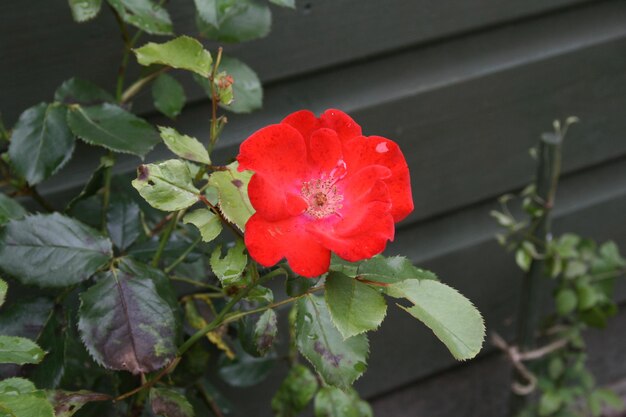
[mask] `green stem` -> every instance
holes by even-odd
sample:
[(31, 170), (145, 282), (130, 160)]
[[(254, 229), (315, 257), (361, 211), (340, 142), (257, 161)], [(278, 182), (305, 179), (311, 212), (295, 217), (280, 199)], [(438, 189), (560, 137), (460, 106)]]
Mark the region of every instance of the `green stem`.
[(191, 244), (177, 259), (164, 270), (166, 274), (169, 274), (172, 270), (186, 259), (186, 258), (198, 244), (202, 241), (202, 237), (200, 236), (194, 240)]
[(157, 77), (170, 69), (169, 67), (164, 67), (144, 77), (139, 79), (132, 84), (125, 90), (124, 90), (119, 99), (122, 104), (126, 103), (142, 90), (146, 85), (156, 79)]
[(175, 214), (172, 218), (166, 229), (161, 237), (158, 249), (153, 258), (151, 264), (153, 267), (157, 267), (162, 256), (165, 248), (177, 224), (182, 211)]
[(208, 149), (208, 151), (210, 154), (214, 146), (217, 141), (219, 134), (217, 114), (217, 108), (219, 100), (215, 86), (214, 81), (221, 61), (223, 48), (219, 47), (215, 61), (213, 65), (212, 71), (209, 77), (209, 82), (211, 95), (212, 109), (212, 115), (210, 129), (210, 139)]
[(104, 187), (102, 204), (101, 227), (103, 233), (108, 235), (107, 226), (107, 214), (110, 203), (111, 185), (112, 173), (112, 169), (115, 162), (115, 157), (112, 151), (109, 151), (108, 156), (113, 162), (105, 168), (104, 173)]
[[(282, 268), (278, 268), (262, 277), (252, 284), (243, 289), (232, 298), (214, 319), (203, 328), (199, 330), (180, 346), (178, 350), (177, 356), (182, 356), (192, 345), (205, 336), (209, 332), (222, 325), (227, 314), (242, 298), (244, 298), (257, 286), (280, 274), (285, 274), (285, 272)], [(249, 265), (253, 274), (258, 276), (258, 271), (255, 263), (252, 261)]]
[[(532, 350), (535, 346), (535, 335), (538, 329), (544, 296), (547, 292), (544, 284), (544, 273), (545, 263), (544, 259), (533, 259), (529, 270), (523, 280), (520, 304), (518, 315), (517, 344), (521, 352)], [(560, 172), (560, 165), (561, 141), (548, 142), (542, 140), (539, 145), (537, 174), (536, 175), (536, 194), (539, 199), (544, 202), (544, 210), (542, 216), (537, 219), (537, 226), (532, 233), (533, 240), (543, 242), (543, 247), (547, 247), (551, 226), (551, 214)], [(526, 407), (529, 401), (529, 396), (513, 394), (510, 404), (510, 416), (516, 416)], [(523, 376), (514, 370), (513, 379), (518, 381), (522, 386), (526, 382)]]

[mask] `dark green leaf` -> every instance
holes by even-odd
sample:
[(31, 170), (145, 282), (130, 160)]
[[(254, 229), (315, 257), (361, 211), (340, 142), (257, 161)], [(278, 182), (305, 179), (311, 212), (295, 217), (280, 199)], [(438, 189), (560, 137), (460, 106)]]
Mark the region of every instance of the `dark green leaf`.
[(30, 300), (22, 300), (2, 309), (2, 314), (0, 314), (0, 334), (12, 336), (18, 336), (28, 338), (34, 340), (38, 338), (46, 323), (50, 315), (53, 305), (52, 301), (46, 298), (42, 297)]
[(0, 335), (0, 363), (8, 363), (21, 365), (29, 363), (30, 364), (37, 364), (44, 358), (45, 352), (34, 342), (28, 339), (20, 337)]
[(210, 54), (199, 41), (187, 36), (181, 36), (177, 38), (161, 44), (151, 42), (139, 48), (133, 50), (136, 55), (139, 64), (146, 66), (154, 64), (159, 64), (168, 66), (173, 68), (189, 70), (198, 74), (204, 77), (208, 77), (211, 70), (212, 59)]
[(368, 405), (361, 400), (338, 388), (334, 387), (323, 387), (317, 394), (315, 398), (315, 417), (372, 417), (372, 412)]
[(101, 276), (98, 282), (81, 295), (81, 303), (78, 326), (81, 333), (81, 337), (87, 348), (96, 361), (109, 369), (130, 371), (135, 374), (150, 372), (163, 367), (173, 358), (176, 350), (174, 338), (176, 323), (171, 307), (158, 293), (155, 284), (150, 278), (138, 275), (134, 275), (122, 270), (113, 270)]
[(47, 352), (45, 357), (41, 363), (34, 368), (30, 376), (33, 382), (40, 388), (44, 388), (51, 389), (56, 388), (59, 384), (64, 372), (65, 354), (65, 346), (64, 327), (61, 321), (61, 316), (60, 311), (57, 311), (50, 315), (46, 324), (37, 341), (41, 348)]
[(306, 408), (308, 404), (313, 398), (318, 388), (318, 382), (314, 375), (307, 367), (297, 364), (290, 369), (289, 373), (280, 386), (278, 390), (272, 399), (271, 405), (276, 417), (293, 417)]
[(345, 339), (346, 338), (378, 328), (386, 315), (387, 305), (382, 295), (376, 290), (340, 272), (330, 272), (326, 279), (325, 298), (332, 320)]
[(107, 214), (107, 229), (110, 237), (116, 247), (123, 251), (135, 242), (141, 233), (140, 209), (138, 204), (125, 194), (113, 194)]
[(172, 389), (164, 388), (152, 388), (149, 395), (152, 411), (157, 415), (167, 417), (191, 417), (195, 416), (193, 408), (184, 395)]
[(167, 147), (175, 154), (180, 157), (193, 161), (205, 164), (212, 164), (208, 153), (206, 149), (196, 138), (181, 134), (172, 128), (158, 126), (162, 138)]
[(0, 225), (7, 223), (10, 219), (19, 219), (23, 217), (27, 214), (26, 210), (16, 201), (2, 193), (0, 193)]
[(72, 15), (74, 20), (79, 23), (84, 22), (90, 20), (94, 18), (99, 14), (101, 7), (101, 0), (68, 0)]
[(172, 23), (169, 15), (166, 9), (150, 0), (108, 0), (109, 4), (116, 10), (124, 21), (150, 34), (157, 35), (173, 35)]
[(54, 409), (55, 417), (71, 417), (85, 405), (90, 402), (103, 401), (109, 401), (113, 398), (108, 395), (85, 390), (75, 391), (54, 390), (48, 392), (48, 398)]
[(74, 147), (75, 139), (67, 125), (66, 117), (67, 111), (65, 107), (58, 104), (51, 104), (41, 103), (28, 109), (21, 114), (14, 128), (9, 149), (9, 155), (13, 166), (19, 175), (25, 178), (31, 185), (36, 184), (56, 173), (71, 157)]
[(218, 0), (194, 0), (194, 1), (199, 18), (205, 22), (215, 27), (219, 27), (218, 14)]
[(102, 157), (101, 157), (99, 166), (92, 174), (90, 178), (83, 188), (80, 193), (69, 202), (66, 208), (66, 212), (70, 213), (77, 203), (90, 197), (97, 193), (102, 187), (104, 183), (104, 172), (114, 164), (114, 159), (107, 155)]
[(100, 268), (108, 263), (112, 255), (111, 242), (91, 228), (73, 219), (56, 213), (47, 215), (40, 214), (29, 216), (21, 220), (13, 220), (7, 224), (0, 237), (0, 268), (17, 278), (25, 284), (35, 284), (43, 287), (66, 286), (86, 280)]
[(113, 104), (105, 103), (100, 105), (85, 107), (78, 105), (70, 105), (68, 115), (68, 122), (72, 132), (87, 143), (109, 149), (116, 152), (129, 153), (143, 157), (148, 152), (161, 140), (152, 125), (138, 117)]
[[(115, 102), (115, 98), (109, 93), (98, 86), (88, 81), (78, 78), (72, 78), (67, 80), (56, 89), (54, 97), (55, 101), (67, 104), (95, 105), (108, 102), (113, 103)], [(92, 1), (90, 0), (81, 0), (84, 1)]]
[(253, 215), (255, 211), (250, 202), (248, 195), (248, 185), (253, 172), (249, 171), (238, 172), (238, 162), (233, 162), (227, 166), (227, 170), (213, 172), (209, 178), (209, 183), (218, 190), (219, 196), (219, 206), (225, 218), (236, 225), (242, 231), (244, 231), (246, 222)]
[(186, 98), (184, 90), (180, 83), (174, 78), (167, 74), (161, 74), (155, 81), (152, 86), (152, 92), (155, 108), (165, 115), (173, 119), (177, 117), (180, 113), (185, 104)]
[(222, 258), (221, 244), (217, 246), (211, 255), (210, 260), (210, 264), (213, 271), (224, 286), (233, 285), (238, 283), (247, 263), (247, 255), (244, 253), (245, 249), (245, 245), (240, 238), (233, 247), (229, 248), (226, 255)]
[(247, 387), (255, 385), (263, 381), (269, 375), (275, 364), (275, 359), (271, 356), (267, 356), (259, 358), (246, 354), (238, 343), (235, 345), (236, 357), (234, 360), (229, 360), (226, 355), (222, 355), (219, 365), (219, 374), (221, 378), (229, 384), (236, 387)]
[(185, 215), (183, 219), (183, 223), (188, 224), (192, 224), (198, 228), (201, 234), (202, 240), (206, 242), (210, 242), (218, 236), (222, 230), (222, 226), (220, 218), (208, 209), (202, 208), (203, 209), (198, 209)]
[(255, 343), (258, 351), (261, 355), (265, 355), (270, 350), (274, 343), (274, 340), (278, 331), (277, 324), (277, 316), (273, 309), (268, 309), (260, 316), (255, 326), (254, 335)]
[(138, 190), (141, 196), (152, 206), (158, 209), (166, 211), (174, 211), (181, 210), (190, 206), (197, 202), (200, 192), (193, 184), (193, 177), (188, 164), (179, 160), (169, 160), (158, 164), (151, 164), (141, 165), (138, 169), (138, 177), (132, 183), (133, 187)]
[(312, 287), (317, 283), (317, 279), (308, 278), (297, 275), (292, 275), (290, 274), (286, 281), (286, 293), (291, 297), (297, 297), (304, 294)]
[(270, 0), (270, 2), (277, 5), (282, 7), (286, 7), (290, 8), (295, 9), (295, 0)]
[(398, 298), (405, 298), (415, 305), (410, 308), (401, 307), (429, 327), (441, 341), (445, 344), (456, 359), (463, 360), (473, 358), (481, 349), (485, 334), (485, 328), (483, 320), (479, 312), (470, 301), (454, 289), (435, 280), (406, 280), (401, 282), (389, 285), (386, 290), (390, 296)]
[(265, 37), (269, 33), (271, 26), (271, 12), (268, 5), (257, 0), (240, 0), (234, 5), (232, 1), (226, 0), (218, 0), (218, 19), (219, 27), (215, 26), (201, 18), (197, 20), (197, 25), (199, 30), (202, 35), (210, 39), (225, 42), (242, 42)]
[(357, 274), (362, 279), (381, 283), (392, 284), (400, 282), (408, 279), (429, 280), (437, 280), (436, 275), (429, 271), (423, 270), (416, 267), (405, 257), (397, 256), (387, 258), (380, 255), (362, 262), (358, 267)]
[(326, 383), (343, 388), (349, 387), (357, 378), (361, 376), (367, 367), (366, 362), (369, 349), (369, 344), (366, 335), (362, 334), (345, 339), (332, 323), (326, 304), (323, 299), (312, 295), (308, 295), (298, 300), (298, 315), (296, 325), (296, 342), (299, 350), (313, 365), (320, 374)]
[(539, 407), (538, 412), (540, 416), (548, 416), (558, 411), (562, 404), (563, 398), (556, 392), (552, 391), (548, 391), (541, 396), (539, 403)]

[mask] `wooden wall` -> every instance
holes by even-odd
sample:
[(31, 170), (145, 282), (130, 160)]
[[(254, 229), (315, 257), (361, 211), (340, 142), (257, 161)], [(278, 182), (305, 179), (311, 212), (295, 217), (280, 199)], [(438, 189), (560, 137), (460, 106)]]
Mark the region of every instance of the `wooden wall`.
[[(302, 107), (319, 112), (331, 106), (348, 111), (370, 134), (380, 134), (400, 142), (411, 168), (416, 210), (401, 226), (388, 251), (407, 255), (471, 298), (486, 317), (488, 328), (509, 335), (521, 277), (510, 257), (492, 240), (496, 229), (488, 214), (499, 194), (519, 189), (532, 178), (533, 163), (526, 152), (555, 118), (577, 115), (582, 123), (573, 127), (565, 145), (564, 179), (558, 197), (556, 230), (577, 232), (599, 239), (615, 239), (626, 252), (626, 1), (549, 0), (446, 0), (298, 0), (298, 11), (274, 10), (273, 30), (267, 39), (225, 48), (227, 52), (242, 58), (258, 71), (266, 85), (264, 110), (250, 115), (232, 117), (217, 154), (224, 160), (235, 154), (238, 143), (256, 129)], [(121, 51), (112, 16), (104, 15), (84, 26), (72, 23), (65, 1), (0, 2), (0, 108), (9, 126), (25, 107), (50, 98), (56, 86), (71, 75), (77, 75), (112, 87)], [(435, 386), (455, 397), (469, 371), (476, 381), (501, 377), (501, 361), (486, 348), (484, 358), (472, 364), (457, 364), (433, 336), (401, 311), (393, 311), (372, 339), (370, 369), (356, 385), (363, 395), (374, 398), (377, 409), (384, 417), (458, 415), (460, 411), (434, 412), (436, 403), (419, 399)], [(80, 145), (71, 164), (43, 187), (46, 194), (61, 196), (82, 183), (98, 160), (98, 152)], [(187, 134), (207, 136), (209, 107), (200, 89), (186, 83), (188, 96), (193, 99), (175, 125)], [(465, 396), (462, 415), (480, 417), (501, 416), (503, 389), (475, 390)], [(240, 415), (265, 417), (269, 398), (279, 380), (280, 369), (271, 382), (243, 393), (249, 397)], [(191, 1), (170, 3), (178, 31), (193, 33)], [(623, 336), (611, 344), (594, 343), (593, 347), (612, 357), (626, 348)], [(606, 366), (598, 368), (604, 383), (626, 375)], [(118, 169), (132, 171), (139, 161), (126, 157)], [(158, 159), (167, 154), (159, 148), (148, 159)], [(494, 407), (480, 406), (489, 394)], [(139, 108), (149, 112), (150, 106), (139, 102)], [(389, 405), (402, 398), (402, 408)], [(163, 121), (159, 116), (147, 114), (152, 121)]]

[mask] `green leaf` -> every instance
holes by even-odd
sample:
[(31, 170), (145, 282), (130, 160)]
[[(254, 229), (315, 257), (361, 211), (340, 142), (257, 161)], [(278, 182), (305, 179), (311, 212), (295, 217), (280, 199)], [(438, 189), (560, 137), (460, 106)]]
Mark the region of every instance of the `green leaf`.
[(593, 395), (608, 406), (614, 409), (619, 411), (624, 410), (625, 406), (624, 402), (621, 397), (614, 392), (608, 389), (598, 389), (594, 391)]
[(238, 0), (235, 5), (231, 0), (218, 0), (218, 26), (212, 24), (201, 17), (196, 22), (199, 30), (201, 34), (209, 39), (225, 42), (242, 42), (260, 38), (267, 36), (271, 27), (271, 12), (268, 5), (257, 0)]
[(270, 2), (274, 4), (282, 7), (286, 7), (290, 8), (295, 9), (295, 0), (270, 0)]
[(0, 267), (7, 273), (15, 277), (25, 284), (34, 284), (44, 287), (54, 287), (70, 285), (86, 280), (100, 268), (108, 263), (112, 256), (111, 242), (93, 229), (69, 217), (56, 213), (32, 215), (20, 220), (13, 220), (7, 224), (0, 236)]
[(32, 185), (36, 184), (56, 173), (59, 169), (63, 167), (71, 157), (74, 147), (75, 140), (66, 122), (67, 109), (59, 104), (51, 104), (41, 103), (28, 109), (21, 114), (14, 128), (9, 148), (9, 156), (13, 166), (18, 174), (23, 177)]
[(235, 345), (236, 358), (232, 360), (228, 359), (226, 355), (222, 355), (218, 364), (220, 377), (231, 386), (240, 387), (247, 387), (255, 385), (265, 380), (275, 365), (275, 359), (270, 355), (258, 358), (250, 355), (245, 352), (237, 342)]
[(109, 4), (116, 10), (124, 21), (150, 34), (157, 35), (173, 35), (172, 23), (169, 15), (166, 9), (152, 1), (148, 0), (108, 0)]
[(470, 301), (454, 289), (435, 280), (407, 280), (387, 286), (387, 291), (390, 296), (398, 298), (405, 298), (415, 305), (411, 307), (401, 307), (414, 317), (421, 321), (432, 330), (439, 339), (445, 344), (456, 359), (461, 360), (473, 358), (481, 349), (485, 334), (485, 328), (483, 320), (479, 312)]
[[(51, 405), (46, 398), (45, 392), (40, 390), (32, 390), (28, 392), (18, 393), (9, 391), (0, 393), (0, 410), (2, 417), (55, 417), (53, 409)], [(6, 386), (0, 387), (0, 392), (4, 391)], [(4, 384), (7, 380), (0, 382), (0, 384)], [(15, 380), (19, 378), (11, 378), (11, 380)]]
[(258, 351), (263, 357), (272, 347), (278, 331), (277, 324), (277, 317), (275, 311), (271, 309), (268, 309), (260, 316), (255, 326), (254, 335), (255, 344)]
[(594, 307), (599, 300), (600, 296), (591, 285), (581, 284), (576, 287), (576, 293), (578, 301), (578, 306), (579, 310), (586, 310)]
[(548, 391), (543, 394), (540, 399), (539, 402), (538, 414), (541, 416), (548, 416), (557, 412), (563, 403), (563, 399), (558, 392)]
[(296, 343), (301, 354), (309, 360), (322, 377), (326, 383), (342, 388), (347, 388), (365, 371), (369, 345), (366, 335), (362, 334), (345, 339), (332, 323), (326, 304), (323, 299), (309, 294), (300, 299), (297, 304), (298, 312), (296, 324)]
[(16, 377), (14, 378), (8, 378), (0, 381), (0, 394), (17, 395), (24, 394), (28, 394), (33, 392), (37, 390), (36, 386), (32, 382), (28, 380), (23, 378)]
[(90, 402), (103, 401), (110, 401), (112, 398), (108, 395), (85, 390), (75, 391), (54, 390), (48, 392), (48, 399), (54, 408), (55, 417), (71, 417), (85, 405)]
[(192, 406), (184, 395), (173, 389), (163, 388), (151, 388), (149, 396), (152, 412), (157, 415), (167, 417), (193, 417), (195, 414)]
[[(263, 101), (263, 91), (261, 82), (257, 75), (251, 68), (241, 61), (235, 58), (223, 56), (220, 65), (220, 70), (224, 71), (233, 78), (232, 91), (233, 89), (233, 101), (228, 105), (220, 102), (220, 106), (235, 113), (249, 113), (262, 107)], [(209, 97), (212, 94), (209, 80), (194, 75), (194, 80), (201, 85)]]
[(249, 171), (238, 172), (238, 162), (234, 162), (226, 166), (227, 170), (213, 172), (209, 178), (209, 184), (218, 190), (219, 198), (219, 206), (222, 213), (226, 219), (236, 225), (242, 231), (244, 231), (246, 223), (255, 211), (250, 202), (248, 195), (248, 184), (253, 173)]
[(437, 280), (436, 275), (431, 272), (417, 268), (407, 258), (399, 256), (389, 257), (385, 257), (378, 255), (359, 264), (356, 274), (361, 278), (366, 280), (388, 284), (394, 284), (408, 279), (429, 280)]
[(161, 44), (151, 42), (139, 48), (133, 50), (138, 60), (139, 64), (146, 66), (154, 64), (160, 64), (175, 68), (188, 70), (196, 73), (204, 77), (208, 77), (211, 71), (212, 59), (210, 53), (206, 50), (200, 42), (193, 38), (186, 36), (181, 36), (177, 38)]
[(66, 213), (71, 213), (76, 204), (96, 194), (104, 185), (104, 174), (106, 170), (114, 165), (114, 158), (107, 155), (101, 157), (99, 166), (93, 173), (79, 194), (70, 201), (66, 207)]
[(318, 383), (314, 374), (306, 367), (297, 363), (290, 370), (287, 376), (281, 384), (278, 390), (272, 399), (271, 405), (276, 417), (293, 417), (305, 409), (308, 404), (313, 398), (318, 388)]
[(141, 234), (140, 208), (138, 204), (125, 194), (116, 194), (112, 195), (108, 212), (107, 213), (107, 229), (110, 237), (116, 247), (123, 251), (133, 244)]
[(371, 409), (368, 404), (352, 395), (336, 387), (323, 387), (317, 394), (315, 398), (315, 417), (372, 417)]
[[(95, 105), (108, 102), (113, 103), (115, 102), (115, 98), (108, 92), (96, 85), (88, 81), (74, 77), (64, 82), (56, 89), (54, 96), (55, 101), (65, 104)], [(85, 1), (92, 1), (90, 0), (82, 0)]]
[(559, 315), (564, 316), (570, 313), (576, 309), (578, 301), (578, 299), (575, 291), (569, 288), (563, 288), (557, 292), (555, 299), (556, 305), (556, 309)]
[(69, 6), (71, 10), (72, 16), (75, 21), (80, 23), (85, 22), (94, 18), (99, 14), (101, 7), (101, 0), (68, 0)]
[(148, 164), (139, 166), (137, 179), (132, 181), (132, 185), (151, 206), (164, 211), (174, 211), (181, 210), (190, 206), (197, 202), (200, 192), (193, 184), (193, 178), (188, 164), (179, 160), (169, 160), (156, 164)]
[(171, 307), (158, 293), (154, 282), (150, 277), (132, 274), (126, 270), (111, 270), (101, 275), (99, 281), (80, 296), (81, 302), (78, 327), (86, 347), (96, 362), (109, 369), (130, 371), (134, 374), (152, 372), (165, 366), (174, 356), (176, 351), (175, 340), (176, 322)]
[(378, 328), (386, 315), (387, 305), (382, 295), (376, 290), (340, 272), (330, 272), (326, 278), (325, 299), (333, 321), (340, 332), (346, 338)]
[(604, 242), (600, 247), (599, 252), (601, 256), (610, 266), (614, 268), (618, 268), (626, 266), (626, 260), (620, 255), (619, 250), (616, 244), (612, 241)]
[(0, 278), (0, 305), (1, 307), (4, 303), (5, 302), (6, 296), (8, 289), (8, 287), (7, 282)]
[(222, 283), (223, 286), (234, 285), (238, 283), (247, 263), (247, 255), (244, 253), (245, 249), (245, 243), (240, 239), (238, 239), (234, 247), (229, 248), (225, 257), (221, 257), (222, 252), (221, 245), (217, 246), (212, 253), (210, 259), (210, 264), (213, 271), (218, 278)]
[(180, 83), (174, 78), (167, 74), (161, 74), (155, 81), (152, 86), (152, 92), (155, 108), (168, 117), (173, 119), (177, 117), (180, 113), (185, 104), (186, 98), (184, 90)]
[(0, 363), (9, 363), (21, 365), (26, 364), (37, 364), (44, 358), (45, 352), (34, 342), (28, 339), (20, 337), (0, 335)]
[(221, 219), (208, 209), (202, 208), (203, 209), (198, 209), (185, 215), (182, 223), (195, 225), (199, 230), (203, 241), (210, 242), (218, 236), (222, 230)]
[(20, 219), (26, 216), (27, 212), (18, 202), (4, 194), (0, 192), (0, 226), (6, 223), (12, 219)]
[(515, 252), (515, 260), (518, 266), (522, 271), (527, 272), (529, 271), (532, 260), (532, 259), (531, 255), (526, 251), (522, 247)]
[(195, 5), (199, 18), (205, 22), (215, 27), (219, 27), (218, 16), (218, 0), (194, 0)]
[(293, 274), (290, 274), (287, 278), (285, 287), (287, 295), (291, 297), (296, 297), (300, 296), (304, 294), (312, 287), (317, 283), (317, 280), (312, 278), (308, 278)]
[(205, 147), (196, 138), (181, 134), (172, 128), (158, 126), (162, 138), (167, 147), (175, 154), (180, 157), (193, 161), (205, 164), (212, 164), (208, 153)]
[(151, 124), (113, 104), (105, 103), (100, 105), (85, 107), (78, 105), (70, 105), (68, 115), (68, 123), (74, 134), (89, 144), (103, 147), (116, 152), (128, 153), (143, 157), (147, 153), (160, 141), (158, 134)]

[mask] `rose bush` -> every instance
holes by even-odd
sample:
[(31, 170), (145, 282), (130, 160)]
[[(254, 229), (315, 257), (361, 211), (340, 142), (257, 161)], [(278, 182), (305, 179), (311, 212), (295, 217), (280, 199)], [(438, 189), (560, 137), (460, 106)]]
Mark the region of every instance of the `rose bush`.
[(370, 258), (384, 250), (387, 242), (394, 238), (394, 223), (404, 219), (413, 209), (409, 172), (405, 159), (397, 144), (390, 140), (379, 136), (363, 136), (359, 125), (341, 110), (327, 110), (318, 118), (310, 111), (303, 110), (289, 115), (280, 123), (266, 127), (256, 132), (242, 143), (238, 157), (239, 169), (254, 171), (248, 189), (250, 200), (256, 212), (246, 224), (245, 242), (250, 255), (263, 266), (274, 266), (281, 258), (286, 258), (294, 272), (307, 277), (319, 276), (329, 270), (331, 250), (343, 259), (352, 262)]

